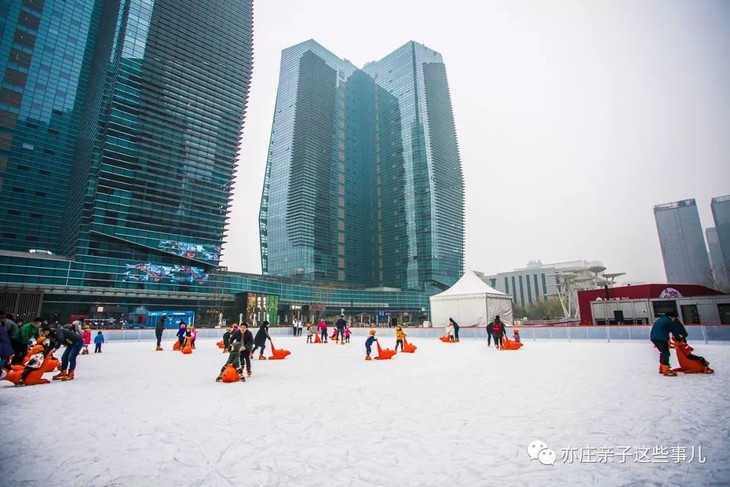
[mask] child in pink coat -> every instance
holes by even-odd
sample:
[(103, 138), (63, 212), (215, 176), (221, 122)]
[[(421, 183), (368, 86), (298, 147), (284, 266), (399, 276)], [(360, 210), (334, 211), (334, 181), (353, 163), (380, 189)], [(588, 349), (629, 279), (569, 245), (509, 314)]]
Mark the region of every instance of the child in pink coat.
[(82, 334), (83, 345), (83, 349), (82, 354), (89, 354), (89, 352), (88, 347), (91, 342), (91, 334), (89, 330), (89, 326), (85, 324)]

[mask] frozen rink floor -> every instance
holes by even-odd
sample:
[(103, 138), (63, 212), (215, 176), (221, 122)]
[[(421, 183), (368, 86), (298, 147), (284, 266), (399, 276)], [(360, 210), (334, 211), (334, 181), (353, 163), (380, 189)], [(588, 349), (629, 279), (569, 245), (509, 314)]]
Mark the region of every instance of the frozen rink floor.
[[(484, 486), (606, 485), (611, 486), (730, 486), (730, 344), (694, 343), (695, 353), (709, 359), (716, 374), (664, 377), (657, 373), (658, 354), (649, 342), (529, 342), (518, 352), (499, 352), (474, 339), (450, 345), (434, 339), (414, 339), (416, 354), (399, 353), (390, 361), (364, 361), (364, 337), (357, 336), (348, 345), (305, 344), (305, 337), (274, 337), (275, 345), (293, 352), (285, 361), (253, 361), (253, 377), (243, 384), (213, 382), (226, 358), (211, 340), (200, 340), (192, 356), (172, 351), (169, 339), (163, 352), (154, 352), (154, 342), (106, 343), (102, 354), (80, 356), (75, 381), (17, 388), (5, 380), (0, 383), (3, 451), (0, 455), (0, 485), (11, 486)], [(527, 446), (539, 440), (555, 453), (553, 466), (530, 459)], [(383, 345), (393, 349), (392, 332), (378, 331)]]

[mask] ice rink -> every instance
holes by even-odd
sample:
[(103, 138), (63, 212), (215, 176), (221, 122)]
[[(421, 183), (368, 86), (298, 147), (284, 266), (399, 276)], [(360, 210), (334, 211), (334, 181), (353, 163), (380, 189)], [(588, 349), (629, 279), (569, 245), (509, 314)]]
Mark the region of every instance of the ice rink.
[[(191, 356), (172, 351), (169, 339), (157, 353), (152, 342), (106, 343), (102, 354), (80, 356), (75, 381), (17, 388), (7, 381), (0, 382), (0, 403), (3, 413), (0, 484), (4, 486), (473, 486), (622, 485), (687, 486), (730, 485), (730, 345), (695, 343), (696, 353), (708, 359), (717, 374), (665, 377), (657, 373), (657, 353), (649, 342), (528, 342), (521, 351), (500, 352), (475, 339), (449, 345), (432, 338), (414, 339), (416, 354), (399, 353), (390, 361), (364, 361), (364, 337), (356, 336), (349, 345), (305, 344), (305, 337), (274, 337), (275, 345), (293, 352), (285, 361), (253, 361), (253, 377), (244, 383), (218, 383), (214, 381), (226, 357), (211, 339), (201, 340)], [(531, 458), (527, 446), (537, 439), (555, 453), (553, 466)], [(378, 331), (382, 344), (393, 349), (392, 331)]]

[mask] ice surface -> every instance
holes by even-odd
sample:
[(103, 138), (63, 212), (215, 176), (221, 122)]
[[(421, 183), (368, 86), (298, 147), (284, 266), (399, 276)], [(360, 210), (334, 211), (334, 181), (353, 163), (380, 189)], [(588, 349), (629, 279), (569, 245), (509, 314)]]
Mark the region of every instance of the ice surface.
[[(169, 339), (163, 352), (155, 352), (153, 342), (104, 344), (104, 353), (79, 357), (76, 381), (20, 388), (0, 381), (0, 405), (3, 409), (0, 485), (7, 486), (322, 486), (647, 485), (730, 485), (730, 380), (730, 345), (695, 343), (696, 353), (705, 356), (716, 370), (715, 375), (664, 377), (657, 373), (657, 353), (648, 342), (529, 342), (521, 351), (499, 352), (476, 340), (448, 345), (434, 339), (414, 339), (416, 354), (399, 353), (390, 361), (364, 361), (364, 337), (356, 336), (351, 344), (305, 344), (305, 337), (273, 337), (277, 346), (293, 351), (285, 361), (253, 361), (253, 377), (244, 383), (217, 383), (213, 381), (227, 357), (215, 346), (215, 340), (201, 340), (192, 356), (172, 351)], [(527, 445), (539, 439), (556, 452), (556, 465), (544, 465), (528, 456)], [(606, 452), (632, 454), (612, 461), (597, 462), (598, 447)], [(658, 448), (658, 454), (643, 464), (642, 447)], [(388, 331), (381, 331), (381, 343), (392, 348), (395, 342)], [(671, 455), (688, 458), (660, 463), (663, 448)]]

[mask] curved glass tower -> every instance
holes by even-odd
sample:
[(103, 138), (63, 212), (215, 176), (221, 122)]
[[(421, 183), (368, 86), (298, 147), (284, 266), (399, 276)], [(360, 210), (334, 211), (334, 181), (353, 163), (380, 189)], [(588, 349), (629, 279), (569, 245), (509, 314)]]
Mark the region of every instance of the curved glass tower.
[(262, 269), (265, 274), (344, 282), (370, 287), (394, 287), (404, 289), (421, 289), (429, 283), (453, 284), (462, 274), (464, 247), (464, 183), (445, 68), (440, 54), (412, 41), (382, 59), (358, 69), (311, 40), (283, 50), (279, 85), (260, 212), (260, 230)]

